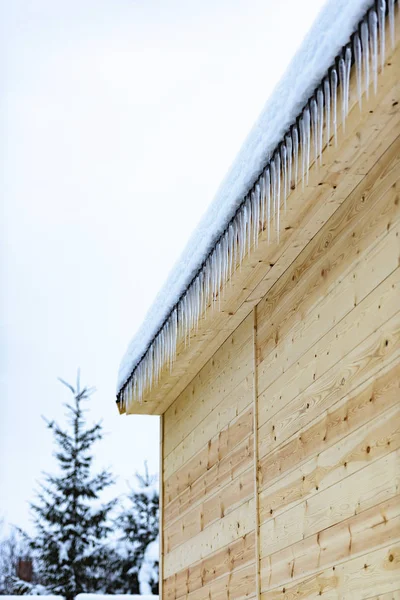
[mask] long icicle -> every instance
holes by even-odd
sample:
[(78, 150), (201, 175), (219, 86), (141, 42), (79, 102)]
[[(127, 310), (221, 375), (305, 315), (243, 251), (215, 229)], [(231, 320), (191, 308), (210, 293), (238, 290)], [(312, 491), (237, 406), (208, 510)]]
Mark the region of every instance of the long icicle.
[(278, 243), (280, 238), (280, 207), (281, 185), (281, 163), (280, 154), (278, 150), (275, 155), (276, 171), (276, 199), (275, 197), (276, 202), (277, 218), (276, 230)]
[(271, 180), (270, 169), (268, 166), (265, 172), (265, 186), (266, 196), (267, 218), (267, 233), (268, 245), (270, 242), (270, 235), (271, 213)]
[(272, 198), (271, 198), (273, 213), (273, 222), (274, 228), (276, 231), (276, 222), (277, 218), (276, 209), (276, 167), (274, 157), (271, 161), (271, 194)]
[(290, 194), (292, 187), (292, 139), (291, 135), (287, 135), (285, 139), (286, 146), (287, 150), (287, 160), (288, 180), (288, 195)]
[(388, 0), (389, 25), (392, 51), (394, 49), (395, 45), (395, 0)]
[(370, 42), (370, 47), (372, 66), (373, 81), (374, 87), (374, 92), (376, 96), (377, 90), (378, 66), (378, 18), (374, 9), (369, 12), (369, 20)]
[(360, 112), (362, 108), (362, 52), (360, 36), (357, 32), (354, 37), (353, 44), (354, 56), (355, 62), (356, 76), (357, 94)]
[(288, 185), (287, 182), (288, 173), (287, 168), (287, 149), (285, 144), (282, 144), (281, 149), (281, 158), (282, 172), (283, 190), (284, 210), (286, 214), (286, 205)]
[(318, 166), (318, 141), (319, 137), (318, 124), (318, 116), (317, 103), (315, 99), (316, 98), (312, 98), (310, 102), (311, 123), (312, 129), (312, 133), (314, 149), (314, 157), (315, 165)]
[(305, 176), (306, 154), (306, 138), (304, 120), (303, 116), (299, 118), (300, 135), (300, 139), (301, 161), (301, 173), (302, 185), (302, 189), (304, 192), (305, 182)]
[(346, 46), (345, 57), (346, 79), (346, 90), (345, 94), (346, 102), (346, 119), (349, 113), (349, 105), (350, 83), (351, 68), (352, 60), (352, 53), (351, 46)]
[(386, 4), (385, 0), (379, 0), (378, 5), (378, 23), (379, 29), (380, 51), (380, 61), (381, 71), (385, 70), (384, 69), (385, 59), (385, 46), (386, 42), (385, 37), (385, 24)]
[(335, 147), (337, 146), (337, 98), (338, 78), (336, 68), (333, 68), (331, 72), (331, 77), (330, 75), (331, 83), (332, 109), (332, 119), (334, 135), (334, 139)]
[(306, 156), (306, 185), (308, 185), (309, 179), (310, 162), (311, 144), (311, 121), (310, 110), (308, 105), (304, 111), (305, 134), (306, 136), (306, 145), (307, 149)]
[(341, 92), (341, 108), (342, 126), (343, 132), (345, 131), (346, 115), (346, 68), (344, 59), (340, 57), (338, 66), (339, 76), (339, 80)]
[(368, 101), (369, 95), (369, 34), (368, 25), (364, 20), (361, 25), (361, 34), (362, 50), (364, 62), (364, 71), (365, 85), (366, 97)]
[(318, 153), (320, 165), (322, 165), (323, 138), (324, 118), (324, 94), (322, 88), (318, 88), (317, 93), (317, 98), (318, 120)]
[(293, 125), (291, 133), (293, 149), (294, 171), (295, 169), (294, 178), (294, 185), (296, 189), (298, 185), (298, 180), (299, 158), (299, 131), (297, 125)]
[(329, 147), (330, 141), (330, 122), (331, 118), (330, 113), (331, 102), (330, 91), (330, 86), (329, 79), (325, 77), (324, 82), (324, 88), (325, 108), (325, 112), (326, 134), (326, 141), (327, 147)]

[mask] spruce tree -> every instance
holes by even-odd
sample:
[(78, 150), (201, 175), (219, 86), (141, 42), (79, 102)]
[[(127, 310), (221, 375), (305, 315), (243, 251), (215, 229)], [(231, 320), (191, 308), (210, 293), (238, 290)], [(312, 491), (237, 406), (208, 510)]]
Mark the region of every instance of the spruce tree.
[[(139, 574), (143, 564), (146, 551), (149, 545), (157, 539), (159, 531), (159, 495), (156, 477), (149, 475), (146, 462), (144, 475), (136, 474), (137, 484), (136, 489), (132, 489), (127, 497), (128, 503), (117, 519), (117, 524), (123, 532), (118, 547), (120, 558), (120, 584), (119, 593), (140, 594)], [(150, 583), (154, 594), (158, 594), (158, 577), (157, 572)], [(158, 563), (155, 568), (158, 572)]]
[(109, 591), (104, 588), (108, 559), (106, 540), (109, 530), (109, 515), (114, 503), (100, 505), (99, 494), (114, 481), (109, 472), (105, 471), (92, 475), (92, 445), (102, 438), (102, 428), (100, 423), (88, 427), (82, 405), (89, 398), (94, 390), (85, 387), (81, 390), (78, 373), (76, 388), (61, 380), (73, 394), (74, 399), (73, 403), (65, 405), (67, 410), (67, 428), (63, 429), (53, 421), (47, 422), (48, 428), (52, 431), (57, 449), (54, 455), (61, 471), (55, 475), (46, 474), (36, 503), (31, 505), (37, 535), (32, 539), (30, 544), (34, 555), (36, 576), (41, 585), (50, 593), (62, 595), (68, 600), (72, 600), (78, 593), (84, 592)]

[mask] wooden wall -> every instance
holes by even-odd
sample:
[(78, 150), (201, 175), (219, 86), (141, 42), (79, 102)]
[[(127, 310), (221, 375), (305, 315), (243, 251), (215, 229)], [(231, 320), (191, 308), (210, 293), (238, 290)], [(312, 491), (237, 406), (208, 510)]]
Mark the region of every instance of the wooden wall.
[[(400, 203), (400, 140), (399, 136), (256, 308), (256, 332), (253, 313), (248, 316), (165, 413), (163, 433), (163, 599), (255, 598), (257, 575), (256, 555), (258, 546), (261, 597), (265, 600), (297, 598), (387, 598), (400, 587), (400, 401)], [(259, 532), (256, 524), (254, 422), (258, 423), (258, 474)]]
[(262, 599), (350, 598), (393, 598), (390, 593), (400, 589), (400, 453), (400, 265), (400, 137), (378, 159), (374, 167), (305, 249), (257, 308), (257, 357), (259, 445), (260, 563)]
[[(319, 177), (324, 181), (315, 184), (315, 199), (330, 198), (324, 187), (342, 187), (341, 198), (317, 232), (284, 270), (257, 305), (163, 414), (162, 443), (162, 559), (163, 599), (216, 600), (260, 597), (264, 600), (305, 600), (319, 598), (326, 600), (400, 600), (400, 153), (399, 89), (389, 83), (382, 101), (368, 111), (376, 118), (351, 132), (355, 147), (342, 145), (339, 162), (330, 154), (331, 173), (320, 166)], [(387, 130), (378, 111), (387, 112)]]
[(255, 589), (255, 539), (253, 414), (254, 400), (253, 385), (254, 363), (253, 340), (253, 322), (251, 314), (221, 347), (164, 415), (163, 474), (164, 487), (163, 536), (164, 555), (163, 566), (164, 579), (163, 599), (187, 598), (195, 600), (225, 598), (228, 592), (233, 597), (253, 597)]

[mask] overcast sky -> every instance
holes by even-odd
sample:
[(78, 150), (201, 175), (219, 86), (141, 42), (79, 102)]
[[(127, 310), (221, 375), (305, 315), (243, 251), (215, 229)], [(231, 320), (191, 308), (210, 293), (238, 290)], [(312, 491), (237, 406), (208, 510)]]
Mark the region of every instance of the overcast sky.
[(218, 187), (260, 111), (319, 10), (324, 0), (194, 0), (0, 0), (0, 200), (1, 204), (0, 227), (1, 350), (0, 359), (0, 517), (29, 528), (28, 505), (42, 470), (52, 470), (52, 439), (40, 415), (63, 421), (63, 402), (69, 400), (68, 391), (57, 382), (57, 375), (72, 381), (80, 365), (83, 383), (97, 387), (89, 418), (102, 419), (107, 437), (97, 448), (97, 465), (110, 466), (118, 477), (115, 493), (123, 493), (134, 472), (147, 460), (151, 471), (158, 470), (158, 417), (119, 417), (114, 403), (118, 364), (131, 338)]

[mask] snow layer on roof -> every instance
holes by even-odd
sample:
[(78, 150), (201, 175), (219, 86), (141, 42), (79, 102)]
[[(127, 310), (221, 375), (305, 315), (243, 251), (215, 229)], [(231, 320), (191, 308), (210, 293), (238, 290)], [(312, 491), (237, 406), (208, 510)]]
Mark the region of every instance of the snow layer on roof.
[[(261, 114), (249, 134), (209, 208), (188, 242), (182, 254), (156, 298), (139, 330), (132, 340), (120, 365), (117, 386), (117, 393), (121, 390), (167, 317), (189, 284), (255, 181), (288, 128), (292, 124), (343, 46), (348, 42), (359, 21), (373, 4), (373, 0), (328, 0), (324, 6), (278, 85), (267, 102)], [(284, 34), (284, 22), (281, 28)]]

